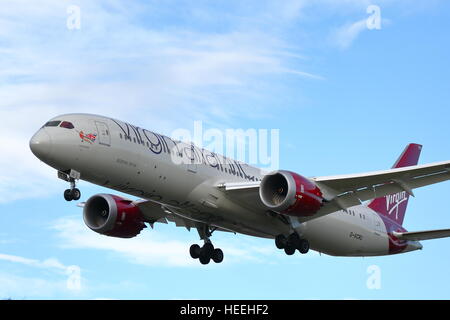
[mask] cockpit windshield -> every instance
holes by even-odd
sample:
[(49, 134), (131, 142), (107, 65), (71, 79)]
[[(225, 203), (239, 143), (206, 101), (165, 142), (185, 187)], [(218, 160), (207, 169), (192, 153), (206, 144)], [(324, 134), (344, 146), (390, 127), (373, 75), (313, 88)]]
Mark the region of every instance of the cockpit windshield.
[(58, 120), (54, 120), (56, 121), (50, 121), (46, 123), (43, 127), (56, 127), (62, 122)]
[(58, 127), (58, 126), (62, 128), (70, 129), (74, 129), (74, 127), (73, 123), (66, 121), (54, 120), (46, 123), (43, 127)]
[(62, 122), (58, 120), (53, 120), (55, 121), (50, 121), (43, 125), (42, 127), (55, 127), (60, 126), (58, 125)]
[(74, 125), (70, 122), (66, 121), (63, 121), (60, 125), (60, 127), (68, 129), (74, 129)]

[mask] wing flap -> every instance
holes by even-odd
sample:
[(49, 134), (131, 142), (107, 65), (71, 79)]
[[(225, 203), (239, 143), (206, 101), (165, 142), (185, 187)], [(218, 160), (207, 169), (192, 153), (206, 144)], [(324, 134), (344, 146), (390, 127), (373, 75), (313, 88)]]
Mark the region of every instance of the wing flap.
[(135, 205), (137, 205), (141, 211), (147, 223), (151, 223), (152, 228), (154, 223), (158, 222), (167, 224), (169, 222), (174, 222), (176, 227), (184, 227), (188, 230), (195, 227), (194, 222), (188, 219), (179, 216), (173, 213), (173, 210), (168, 209), (162, 205), (156, 202), (143, 200), (135, 201)]
[(415, 241), (428, 240), (441, 238), (450, 237), (450, 229), (443, 229), (439, 230), (420, 231), (414, 232), (393, 232), (394, 236), (401, 240), (406, 240)]
[[(144, 200), (139, 200), (134, 202), (135, 205), (139, 207), (145, 219), (153, 228), (153, 224), (157, 222), (166, 224), (169, 222), (173, 222), (176, 227), (184, 227), (189, 231), (193, 228), (197, 228), (199, 223), (193, 220), (186, 218), (178, 213), (178, 209), (162, 205), (156, 202)], [(234, 232), (224, 228), (217, 227), (216, 230), (226, 232)]]

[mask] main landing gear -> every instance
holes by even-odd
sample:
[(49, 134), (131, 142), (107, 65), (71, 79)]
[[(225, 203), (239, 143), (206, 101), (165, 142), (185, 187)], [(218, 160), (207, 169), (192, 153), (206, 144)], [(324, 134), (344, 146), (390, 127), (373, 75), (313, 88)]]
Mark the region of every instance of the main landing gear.
[(201, 247), (197, 244), (193, 244), (190, 248), (190, 254), (193, 259), (199, 259), (200, 263), (205, 265), (208, 264), (212, 260), (216, 263), (220, 263), (222, 262), (224, 257), (223, 252), (222, 250), (218, 248), (214, 248), (213, 244), (211, 242), (207, 242)]
[(212, 259), (216, 263), (220, 263), (223, 261), (224, 255), (222, 250), (218, 248), (214, 248), (214, 247), (210, 239), (209, 239), (215, 229), (211, 231), (209, 230), (209, 226), (201, 224), (196, 227), (198, 231), (201, 239), (204, 240), (204, 244), (201, 248), (198, 244), (193, 244), (190, 248), (190, 254), (193, 259), (199, 259), (200, 263), (204, 265), (209, 264)]
[(280, 249), (284, 249), (285, 253), (288, 255), (293, 255), (297, 249), (300, 253), (305, 254), (309, 251), (310, 246), (308, 241), (305, 239), (300, 238), (298, 234), (294, 232), (287, 237), (281, 234), (275, 237), (275, 243), (277, 248)]
[(76, 182), (80, 177), (80, 173), (74, 170), (70, 170), (68, 174), (67, 172), (58, 171), (58, 177), (61, 179), (66, 181), (70, 183), (70, 188), (65, 190), (64, 193), (64, 198), (66, 201), (79, 200), (81, 196), (81, 191), (77, 188), (76, 187)]

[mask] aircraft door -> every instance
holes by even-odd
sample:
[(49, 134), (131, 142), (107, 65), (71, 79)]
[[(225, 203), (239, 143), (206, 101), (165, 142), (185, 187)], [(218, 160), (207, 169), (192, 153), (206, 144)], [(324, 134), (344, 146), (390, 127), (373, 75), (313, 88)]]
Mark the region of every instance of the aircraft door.
[(186, 160), (186, 165), (187, 171), (193, 173), (197, 173), (197, 166), (199, 162), (199, 158), (197, 154), (193, 145), (191, 145), (191, 148), (185, 148), (185, 153), (186, 157), (185, 162)]
[(379, 214), (374, 213), (372, 216), (373, 224), (375, 231), (381, 234), (382, 233), (384, 232), (383, 227), (383, 223), (382, 219), (377, 215)]
[(98, 121), (95, 121), (98, 133), (99, 144), (107, 146), (110, 146), (111, 144), (111, 138), (109, 129), (106, 123)]

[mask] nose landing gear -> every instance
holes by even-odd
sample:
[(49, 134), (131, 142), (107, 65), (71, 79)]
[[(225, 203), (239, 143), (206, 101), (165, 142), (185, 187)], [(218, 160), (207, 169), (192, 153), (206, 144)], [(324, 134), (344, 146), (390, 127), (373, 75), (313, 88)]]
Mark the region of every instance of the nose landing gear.
[(73, 188), (69, 189), (66, 189), (64, 192), (64, 198), (66, 201), (79, 200), (81, 196), (81, 193), (79, 189), (77, 188)]
[(309, 241), (305, 239), (300, 238), (298, 234), (294, 232), (287, 237), (281, 234), (276, 236), (275, 239), (275, 243), (277, 248), (280, 249), (284, 249), (285, 253), (288, 255), (292, 255), (296, 252), (294, 251), (297, 250), (302, 254), (306, 254), (309, 251), (310, 247)]
[(74, 170), (70, 170), (68, 174), (67, 172), (58, 171), (58, 178), (59, 178), (70, 183), (70, 188), (65, 190), (64, 193), (64, 198), (66, 201), (79, 200), (81, 196), (81, 191), (77, 188), (76, 187), (76, 180), (79, 180), (80, 176), (80, 173)]

